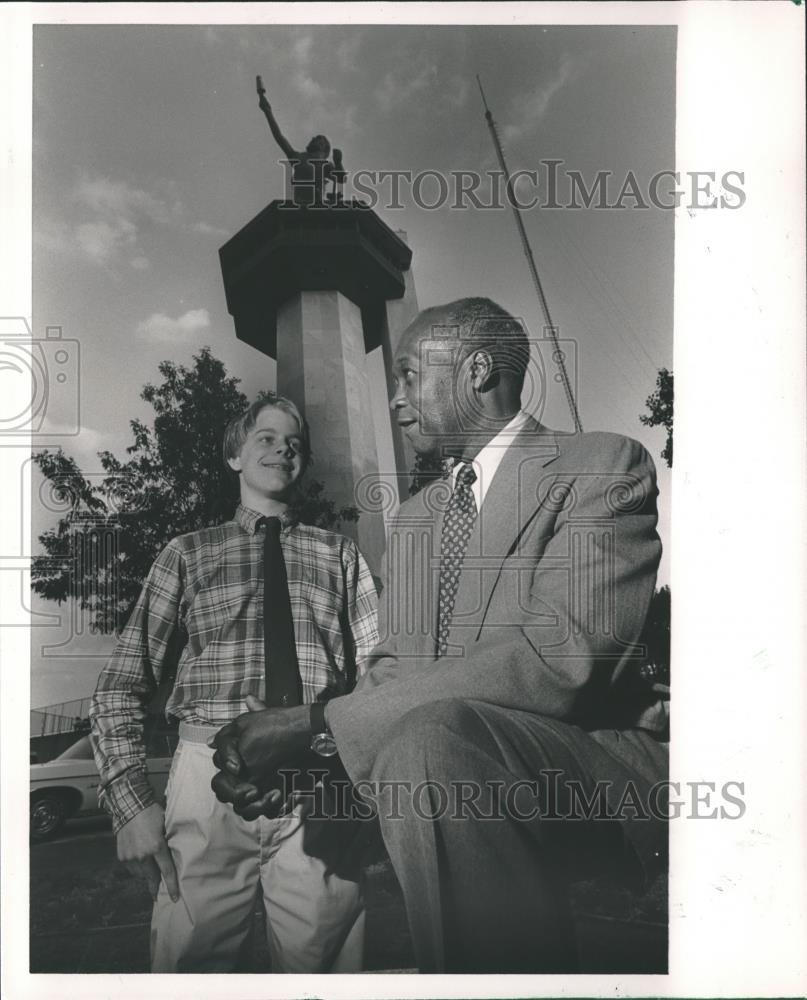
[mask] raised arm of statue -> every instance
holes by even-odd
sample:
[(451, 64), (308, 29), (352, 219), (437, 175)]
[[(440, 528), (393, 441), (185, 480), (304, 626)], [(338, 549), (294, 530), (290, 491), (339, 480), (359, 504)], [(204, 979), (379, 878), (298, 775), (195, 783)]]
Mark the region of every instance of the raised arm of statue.
[(260, 76), (256, 77), (257, 90), (259, 97), (259, 106), (266, 118), (273, 136), (287, 158), (291, 160), (299, 160), (302, 158), (301, 153), (295, 150), (284, 136), (278, 125), (266, 96)]

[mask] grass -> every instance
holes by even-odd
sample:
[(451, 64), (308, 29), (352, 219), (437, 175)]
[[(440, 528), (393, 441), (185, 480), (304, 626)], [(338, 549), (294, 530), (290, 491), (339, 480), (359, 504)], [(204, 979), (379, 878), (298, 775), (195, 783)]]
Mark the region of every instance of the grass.
[[(115, 860), (113, 841), (100, 840), (93, 869), (72, 864), (44, 870), (32, 863), (31, 890), (31, 972), (147, 972), (151, 900), (144, 885)], [(414, 960), (401, 891), (389, 862), (381, 862), (367, 868), (366, 895), (368, 912), (366, 953), (368, 971), (413, 968)], [(576, 884), (573, 894), (573, 905), (599, 952), (595, 937), (601, 933), (589, 918), (604, 917), (640, 926), (650, 924), (665, 925), (667, 917), (666, 880), (660, 879), (640, 898), (604, 879)], [(260, 972), (271, 971), (265, 940), (262, 912), (259, 908), (250, 967), (243, 971)], [(661, 946), (657, 941), (652, 947), (657, 951)]]
[[(152, 903), (145, 886), (111, 856), (109, 862), (89, 871), (68, 865), (54, 870), (40, 871), (32, 864), (30, 899), (31, 972), (148, 972), (149, 931)], [(366, 891), (368, 913), (366, 950), (368, 969), (411, 968), (414, 962), (401, 891), (388, 862), (368, 867)], [(253, 949), (247, 972), (271, 972), (265, 939), (263, 910), (258, 904)]]

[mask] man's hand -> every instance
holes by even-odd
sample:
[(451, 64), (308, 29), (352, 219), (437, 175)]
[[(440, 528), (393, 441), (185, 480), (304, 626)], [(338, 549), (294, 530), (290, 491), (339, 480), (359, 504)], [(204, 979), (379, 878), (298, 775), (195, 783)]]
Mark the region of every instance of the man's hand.
[[(290, 795), (277, 769), (308, 750), (310, 738), (309, 711), (305, 706), (292, 709), (269, 709), (256, 697), (248, 694), (246, 702), (249, 711), (218, 732), (208, 744), (217, 749), (212, 761), (219, 770), (210, 783), (219, 801), (230, 804), (238, 815), (251, 822), (262, 815), (272, 818), (290, 811), (298, 802), (298, 792), (292, 791)], [(278, 787), (278, 783), (285, 789), (287, 799)]]
[(266, 97), (265, 93), (260, 93), (259, 100), (259, 107), (265, 115), (271, 114), (271, 107)]
[(154, 803), (137, 814), (120, 829), (117, 835), (117, 857), (134, 874), (145, 878), (152, 898), (156, 899), (161, 877), (163, 878), (172, 901), (176, 902), (179, 896), (177, 874), (165, 836), (164, 812), (160, 804)]
[(242, 780), (225, 771), (217, 771), (211, 782), (211, 786), (219, 801), (230, 804), (238, 816), (252, 822), (263, 815), (272, 818), (279, 816), (283, 808), (282, 795), (279, 789), (272, 789), (262, 794), (257, 786), (246, 780)]
[(213, 759), (214, 765), (228, 776), (259, 785), (268, 785), (283, 765), (288, 763), (308, 749), (310, 741), (309, 706), (298, 706), (290, 709), (264, 708), (258, 699), (248, 696), (246, 705), (251, 709), (217, 732), (210, 744), (216, 749)]

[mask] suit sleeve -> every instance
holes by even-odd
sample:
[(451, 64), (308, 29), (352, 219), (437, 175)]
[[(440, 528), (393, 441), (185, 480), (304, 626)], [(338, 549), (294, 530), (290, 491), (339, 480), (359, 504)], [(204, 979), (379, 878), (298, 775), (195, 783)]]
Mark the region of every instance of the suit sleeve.
[[(575, 504), (557, 515), (552, 536), (542, 548), (529, 575), (529, 582), (508, 624), (481, 630), (480, 638), (468, 648), (467, 656), (419, 663), (416, 671), (372, 689), (364, 689), (330, 704), (327, 717), (347, 770), (354, 782), (370, 777), (377, 750), (383, 745), (391, 726), (413, 709), (440, 699), (461, 698), (576, 722), (584, 716), (593, 697), (604, 697), (624, 664), (625, 650), (639, 638), (654, 587), (661, 546), (656, 531), (656, 487), (653, 460), (636, 441), (609, 437), (611, 443), (598, 460), (599, 467), (609, 469), (608, 475), (580, 475), (574, 482)], [(611, 523), (609, 539), (587, 539), (579, 569), (559, 573), (558, 566), (568, 566), (577, 526), (603, 522), (604, 510)], [(592, 607), (612, 607), (612, 628), (591, 628), (590, 616)], [(633, 485), (629, 496), (613, 492), (615, 474)]]

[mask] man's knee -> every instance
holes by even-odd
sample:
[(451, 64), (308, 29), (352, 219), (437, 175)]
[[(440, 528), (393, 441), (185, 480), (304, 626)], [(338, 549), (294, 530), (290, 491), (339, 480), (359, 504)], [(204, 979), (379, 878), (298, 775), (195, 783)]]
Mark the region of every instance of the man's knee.
[(477, 714), (467, 701), (460, 699), (444, 699), (413, 709), (394, 726), (383, 749), (377, 754), (372, 776), (373, 781), (406, 780), (419, 780), (452, 770), (458, 758), (462, 758), (462, 748), (467, 742), (479, 720)]

